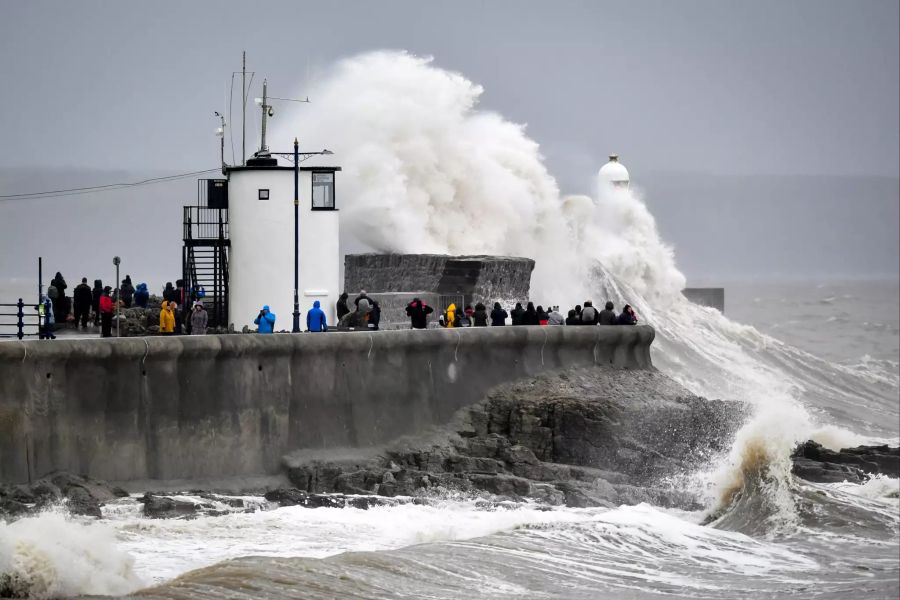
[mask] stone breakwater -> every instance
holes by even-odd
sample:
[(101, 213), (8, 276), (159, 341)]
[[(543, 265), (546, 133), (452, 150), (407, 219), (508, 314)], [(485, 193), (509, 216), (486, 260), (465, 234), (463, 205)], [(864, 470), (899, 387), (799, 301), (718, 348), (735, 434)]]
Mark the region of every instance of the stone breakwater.
[(228, 335), (72, 340), (14, 342), (0, 345), (0, 483), (25, 483), (54, 471), (67, 471), (109, 481), (206, 479), (279, 473), (282, 456), (295, 449), (325, 450), (374, 447), (448, 423), (460, 408), (477, 403), (493, 386), (568, 366), (612, 366), (634, 370), (652, 369), (649, 348), (655, 334), (651, 327), (521, 327), (287, 335)]

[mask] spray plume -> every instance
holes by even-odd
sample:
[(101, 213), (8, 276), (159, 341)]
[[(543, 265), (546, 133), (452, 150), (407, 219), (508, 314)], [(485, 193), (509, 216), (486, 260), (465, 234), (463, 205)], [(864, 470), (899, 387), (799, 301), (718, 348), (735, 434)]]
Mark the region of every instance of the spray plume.
[[(815, 436), (817, 431), (807, 409), (826, 421), (833, 420), (871, 434), (896, 435), (895, 428), (879, 429), (877, 423), (897, 423), (897, 374), (865, 374), (824, 361), (728, 319), (715, 310), (692, 305), (680, 293), (686, 279), (677, 269), (672, 250), (661, 241), (653, 218), (636, 191), (598, 184), (593, 195), (560, 197), (558, 185), (545, 166), (537, 143), (527, 137), (524, 127), (477, 107), (482, 88), (459, 74), (434, 67), (432, 60), (398, 52), (378, 51), (343, 60), (311, 93), (315, 104), (275, 131), (276, 140), (285, 148), (299, 131), (305, 146), (334, 149), (344, 169), (339, 183), (343, 233), (381, 252), (515, 255), (536, 258), (531, 297), (546, 304), (574, 305), (588, 298), (634, 305), (642, 321), (655, 327), (657, 335), (653, 350), (655, 364), (698, 394), (747, 402), (755, 408), (755, 417), (738, 436), (731, 456), (722, 459), (738, 472), (759, 460), (781, 462), (772, 471), (789, 478), (789, 452), (796, 441)], [(860, 439), (848, 431), (831, 426), (824, 440), (836, 445)], [(760, 440), (778, 414), (783, 417), (772, 440)], [(718, 485), (721, 498), (736, 485), (733, 480)]]

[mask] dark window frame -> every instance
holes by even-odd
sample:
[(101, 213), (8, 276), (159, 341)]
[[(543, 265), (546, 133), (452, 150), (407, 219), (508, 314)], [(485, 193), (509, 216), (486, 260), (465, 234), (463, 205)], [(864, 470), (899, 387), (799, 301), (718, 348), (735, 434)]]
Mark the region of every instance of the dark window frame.
[[(312, 211), (334, 211), (338, 210), (336, 207), (336, 171), (331, 169), (311, 170), (310, 181), (310, 188), (311, 192), (310, 197), (310, 206)], [(332, 178), (331, 186), (332, 190), (331, 202), (331, 206), (319, 207), (314, 205), (314, 193), (315, 183), (314, 179), (316, 174), (330, 174)]]
[[(270, 200), (271, 196), (269, 188), (258, 188), (258, 201), (266, 201)], [(263, 197), (263, 193), (265, 193), (265, 197)]]

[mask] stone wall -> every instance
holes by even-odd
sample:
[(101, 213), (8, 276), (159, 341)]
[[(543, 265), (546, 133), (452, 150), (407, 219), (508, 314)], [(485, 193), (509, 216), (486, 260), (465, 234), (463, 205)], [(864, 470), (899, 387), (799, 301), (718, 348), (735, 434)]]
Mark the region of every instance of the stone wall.
[(446, 296), (462, 296), (465, 303), (484, 302), (487, 306), (496, 301), (506, 304), (528, 300), (531, 274), (535, 263), (531, 259), (516, 257), (488, 256), (459, 256), (416, 254), (353, 254), (345, 256), (345, 290), (352, 295), (364, 288), (368, 292), (433, 293)]
[(725, 302), (725, 292), (724, 288), (685, 288), (681, 293), (690, 301), (699, 305), (715, 308), (724, 314)]
[(294, 449), (368, 448), (448, 421), (454, 412), (481, 399), (491, 386), (563, 366), (606, 364), (627, 368), (651, 368), (650, 345), (655, 335), (652, 327), (515, 327), (364, 333), (196, 336), (12, 342), (0, 343), (0, 483), (25, 482), (57, 469), (112, 481), (191, 479), (270, 474), (278, 472), (281, 456)]

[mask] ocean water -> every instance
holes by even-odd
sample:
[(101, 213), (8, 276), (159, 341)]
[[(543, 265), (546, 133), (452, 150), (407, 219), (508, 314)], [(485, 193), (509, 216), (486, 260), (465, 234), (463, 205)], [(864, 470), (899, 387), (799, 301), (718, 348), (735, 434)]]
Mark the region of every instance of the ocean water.
[(379, 251), (516, 253), (539, 259), (532, 283), (535, 301), (567, 306), (589, 299), (630, 303), (658, 333), (652, 351), (655, 366), (700, 395), (745, 402), (752, 410), (726, 451), (677, 484), (694, 493), (704, 508), (690, 513), (648, 505), (579, 509), (520, 503), (488, 508), (470, 498), (446, 497), (425, 505), (404, 504), (370, 509), (269, 509), (262, 498), (245, 498), (259, 510), (202, 517), (190, 520), (143, 519), (136, 497), (106, 505), (102, 521), (68, 517), (58, 509), (0, 526), (0, 570), (37, 598), (85, 594), (169, 598), (659, 598), (896, 598), (900, 592), (900, 480), (879, 476), (861, 484), (810, 484), (792, 477), (790, 454), (797, 443), (812, 438), (833, 449), (870, 442), (897, 443), (900, 427), (900, 371), (897, 281), (727, 283), (726, 315), (687, 302), (679, 293), (686, 281), (639, 193), (599, 185), (584, 195), (563, 197), (524, 128), (477, 108), (480, 86), (407, 54), (382, 52), (343, 61), (315, 92), (318, 99), (298, 122), (278, 126), (274, 138), (302, 130), (313, 147), (343, 147), (343, 192), (350, 200), (342, 215), (349, 233)]

